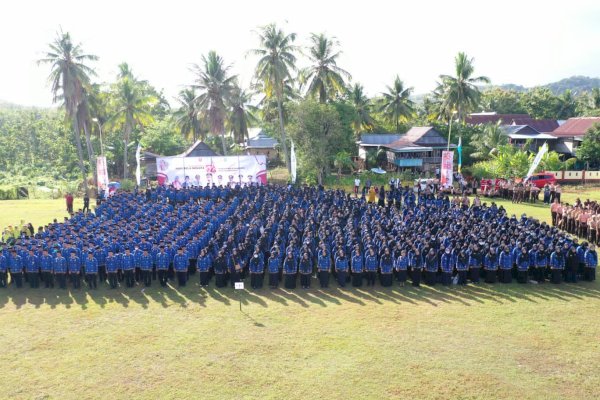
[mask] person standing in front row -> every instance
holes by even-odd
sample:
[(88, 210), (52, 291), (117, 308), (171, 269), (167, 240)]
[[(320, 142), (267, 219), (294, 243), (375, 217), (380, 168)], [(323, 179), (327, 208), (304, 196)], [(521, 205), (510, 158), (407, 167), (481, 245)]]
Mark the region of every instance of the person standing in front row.
[(131, 288), (135, 286), (135, 279), (134, 275), (135, 265), (135, 259), (133, 254), (131, 254), (130, 249), (126, 247), (125, 254), (121, 258), (122, 267), (125, 278), (126, 286), (127, 288)]
[(395, 267), (397, 274), (397, 278), (400, 284), (400, 286), (404, 286), (406, 282), (407, 278), (407, 274), (409, 262), (409, 257), (408, 257), (405, 249), (402, 249), (400, 254), (398, 258), (396, 259), (395, 263)]
[(301, 279), (301, 287), (304, 289), (309, 289), (311, 281), (311, 276), (313, 272), (313, 268), (312, 261), (310, 257), (308, 252), (304, 252), (300, 261), (299, 266), (300, 273)]
[(323, 246), (318, 254), (318, 259), (317, 264), (320, 284), (321, 288), (327, 288), (329, 283), (329, 277), (331, 266), (331, 259), (330, 255), (325, 246)]
[(0, 252), (0, 288), (5, 288), (7, 285), (7, 277), (8, 261), (1, 251)]
[(188, 267), (189, 262), (188, 257), (184, 252), (182, 247), (180, 247), (177, 254), (175, 256), (173, 262), (174, 269), (176, 273), (178, 280), (178, 287), (185, 287), (187, 279)]
[(294, 257), (292, 252), (289, 252), (286, 257), (284, 261), (283, 268), (283, 272), (285, 276), (285, 289), (296, 289), (296, 282), (297, 268), (296, 261)]
[(211, 264), (211, 259), (207, 252), (207, 251), (204, 247), (200, 252), (197, 261), (197, 268), (199, 272), (200, 278), (200, 285), (203, 287), (207, 287), (209, 283), (209, 279), (210, 277), (209, 272)]
[(373, 247), (370, 247), (368, 253), (365, 258), (365, 267), (367, 282), (367, 286), (374, 286), (375, 282), (378, 265), (378, 260), (377, 256)]
[(58, 251), (53, 261), (53, 271), (55, 276), (58, 283), (59, 288), (63, 290), (67, 288), (66, 276), (67, 272), (67, 261), (65, 257)]
[(345, 287), (346, 282), (346, 278), (348, 271), (349, 267), (349, 263), (344, 251), (339, 249), (338, 255), (335, 260), (335, 267), (337, 278), (337, 280), (339, 287)]
[(393, 280), (393, 259), (390, 253), (390, 249), (386, 247), (380, 261), (379, 268), (380, 266), (380, 282), (383, 287), (391, 287)]
[(155, 263), (157, 268), (157, 274), (159, 282), (162, 287), (166, 287), (168, 279), (168, 271), (170, 263), (170, 259), (169, 255), (165, 250), (164, 245), (159, 245), (159, 251), (156, 255)]
[(28, 280), (31, 288), (39, 288), (39, 271), (38, 258), (35, 254), (33, 248), (29, 250), (29, 255), (25, 259), (25, 267), (27, 275)]
[(98, 263), (91, 250), (90, 250), (85, 261), (84, 268), (85, 266), (85, 278), (89, 289), (90, 288), (97, 289), (97, 281), (98, 267)]
[(144, 248), (141, 256), (139, 260), (142, 280), (144, 283), (145, 287), (150, 287), (152, 279), (152, 268), (153, 262), (152, 257), (149, 253), (147, 248)]
[(279, 282), (279, 270), (280, 262), (278, 250), (272, 251), (268, 260), (269, 285), (273, 289), (277, 289)]
[(420, 287), (421, 278), (423, 265), (423, 259), (420, 251), (418, 247), (415, 247), (409, 255), (409, 263), (411, 270), (411, 278), (413, 287)]
[(79, 289), (81, 284), (81, 263), (79, 257), (77, 257), (75, 250), (71, 250), (70, 257), (67, 261), (67, 264), (69, 275), (73, 289)]
[(596, 269), (598, 262), (598, 258), (596, 250), (594, 244), (590, 244), (588, 249), (585, 253), (585, 263), (584, 276), (584, 280), (589, 281), (595, 281)]
[(351, 264), (352, 279), (352, 283), (353, 287), (362, 287), (362, 281), (364, 270), (364, 266), (363, 257), (359, 246), (357, 245), (355, 250), (352, 255)]
[(564, 256), (561, 251), (560, 246), (557, 246), (555, 250), (550, 257), (551, 279), (551, 283), (555, 284), (559, 284), (562, 280), (562, 276), (565, 265), (565, 261)]
[(263, 285), (263, 279), (264, 265), (263, 258), (260, 257), (259, 253), (259, 249), (257, 248), (252, 256), (249, 261), (249, 269), (251, 281), (251, 287), (254, 289), (261, 289)]
[(118, 284), (118, 272), (120, 265), (120, 259), (114, 255), (112, 250), (109, 250), (105, 261), (106, 263), (106, 270), (110, 287), (115, 290)]
[(40, 268), (45, 286), (45, 288), (54, 288), (53, 265), (53, 261), (52, 257), (48, 254), (48, 250), (44, 248), (42, 255), (39, 259)]
[(528, 283), (528, 272), (530, 264), (530, 255), (529, 255), (526, 247), (522, 247), (521, 252), (517, 257), (516, 264), (517, 262), (517, 282), (523, 284)]

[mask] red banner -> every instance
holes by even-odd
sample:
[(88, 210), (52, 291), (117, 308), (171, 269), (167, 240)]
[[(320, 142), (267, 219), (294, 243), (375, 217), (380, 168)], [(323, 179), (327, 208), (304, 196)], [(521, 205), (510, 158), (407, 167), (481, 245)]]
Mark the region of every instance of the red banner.
[(452, 186), (453, 182), (453, 161), (454, 151), (442, 151), (442, 157), (440, 173), (440, 183), (443, 188)]

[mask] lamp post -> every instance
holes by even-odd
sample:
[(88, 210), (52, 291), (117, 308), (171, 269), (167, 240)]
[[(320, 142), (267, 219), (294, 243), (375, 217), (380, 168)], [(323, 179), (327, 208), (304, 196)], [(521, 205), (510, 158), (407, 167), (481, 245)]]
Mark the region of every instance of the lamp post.
[(98, 127), (99, 127), (100, 141), (101, 151), (101, 155), (104, 155), (103, 148), (102, 131), (102, 127), (98, 119), (99, 118), (93, 118), (92, 120), (97, 123)]
[(452, 110), (450, 115), (449, 124), (449, 130), (447, 146), (447, 151), (449, 151), (449, 149), (451, 137), (452, 122), (453, 118), (456, 113), (456, 110)]

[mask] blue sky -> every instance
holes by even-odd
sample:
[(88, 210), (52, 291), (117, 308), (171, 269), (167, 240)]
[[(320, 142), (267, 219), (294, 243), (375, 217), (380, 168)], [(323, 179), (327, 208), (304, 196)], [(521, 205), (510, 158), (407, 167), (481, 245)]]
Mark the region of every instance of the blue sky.
[(476, 73), (490, 77), (495, 84), (514, 83), (530, 86), (546, 83), (574, 75), (600, 76), (600, 1), (587, 0), (555, 1), (426, 1), (411, 2), (389, 1), (273, 1), (269, 0), (204, 2), (175, 0), (150, 2), (104, 0), (92, 2), (64, 0), (41, 1), (15, 0), (3, 3), (0, 30), (0, 49), (3, 59), (0, 76), (0, 99), (24, 105), (50, 106), (52, 100), (47, 82), (48, 66), (38, 66), (36, 62), (61, 26), (88, 51), (101, 57), (94, 65), (98, 73), (96, 81), (105, 82), (114, 79), (119, 62), (127, 61), (138, 76), (163, 89), (170, 100), (182, 88), (194, 80), (189, 68), (191, 64), (200, 62), (201, 55), (213, 49), (222, 55), (245, 86), (250, 83), (256, 59), (245, 53), (258, 44), (253, 29), (274, 21), (287, 31), (298, 33), (298, 45), (307, 45), (309, 32), (323, 32), (338, 37), (343, 53), (338, 64), (351, 73), (354, 81), (362, 83), (369, 95), (378, 95), (397, 75), (418, 94), (432, 90), (439, 74), (452, 72), (453, 58), (458, 51), (464, 51), (475, 58)]

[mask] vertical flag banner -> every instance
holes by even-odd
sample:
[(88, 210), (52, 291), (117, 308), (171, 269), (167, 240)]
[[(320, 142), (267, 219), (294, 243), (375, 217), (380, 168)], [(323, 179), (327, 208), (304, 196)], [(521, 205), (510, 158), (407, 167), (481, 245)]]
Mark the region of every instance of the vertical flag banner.
[(297, 162), (294, 143), (292, 140), (291, 147), (291, 183), (294, 184), (296, 183), (297, 167)]
[(547, 151), (549, 149), (546, 141), (544, 144), (539, 150), (527, 174), (526, 178), (529, 178), (535, 171), (535, 170), (541, 161), (541, 160)]
[(104, 156), (98, 156), (96, 160), (97, 162), (96, 171), (97, 169), (97, 174), (98, 190), (108, 192), (109, 177), (108, 177), (106, 157)]
[(141, 146), (139, 142), (138, 144), (135, 155), (136, 159), (136, 173), (135, 171), (137, 185), (139, 186), (141, 183), (141, 170), (140, 166), (141, 150)]
[(440, 173), (440, 183), (443, 188), (452, 186), (453, 182), (453, 161), (454, 151), (442, 151), (442, 157)]
[(457, 146), (458, 160), (458, 168), (457, 166), (458, 173), (461, 173), (462, 161), (462, 137), (459, 137), (458, 148)]

